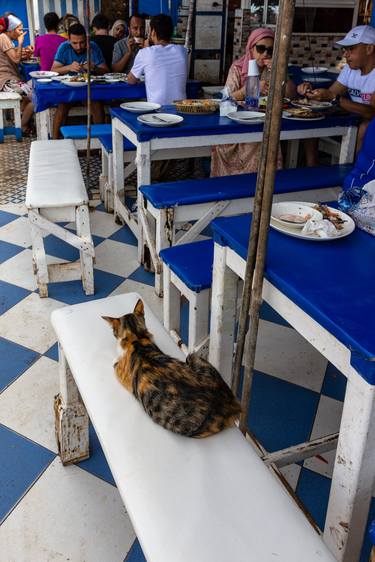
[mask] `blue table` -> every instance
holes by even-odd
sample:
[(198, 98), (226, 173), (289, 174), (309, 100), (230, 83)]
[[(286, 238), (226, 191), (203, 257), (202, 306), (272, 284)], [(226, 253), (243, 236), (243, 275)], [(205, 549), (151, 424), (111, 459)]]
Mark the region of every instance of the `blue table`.
[(40, 68), (40, 64), (37, 62), (25, 62), (27, 61), (20, 63), (21, 77), (22, 75), (27, 82), (31, 79), (30, 72), (34, 71), (38, 71)]
[[(220, 117), (219, 112), (207, 115), (199, 115), (183, 114), (184, 120), (181, 124), (170, 127), (150, 127), (139, 122), (136, 114), (130, 113), (120, 108), (112, 108), (111, 112), (112, 118), (115, 214), (119, 214), (132, 230), (142, 246), (142, 233), (135, 218), (123, 204), (118, 195), (124, 188), (123, 136), (133, 143), (137, 151), (137, 160), (138, 186), (151, 184), (151, 159), (185, 158), (210, 155), (212, 145), (232, 143), (261, 142), (263, 134), (263, 125), (242, 124), (225, 117)], [(299, 121), (283, 119), (280, 139), (285, 140), (341, 136), (342, 140), (340, 163), (352, 162), (354, 155), (358, 118), (349, 114), (345, 116), (336, 116), (331, 115), (320, 121)], [(175, 106), (164, 106), (161, 111), (176, 114)]]
[[(375, 238), (357, 229), (345, 239), (326, 242), (310, 242), (290, 237), (270, 229), (263, 293), (263, 298), (297, 331), (344, 374), (348, 379), (324, 534), (326, 542), (338, 560), (354, 562), (359, 559), (375, 475), (375, 293), (374, 289), (375, 269)], [(232, 352), (235, 315), (233, 291), (238, 278), (244, 278), (248, 242), (251, 220), (249, 215), (213, 220), (215, 247), (212, 295), (210, 343), (210, 361), (220, 370), (229, 370)]]

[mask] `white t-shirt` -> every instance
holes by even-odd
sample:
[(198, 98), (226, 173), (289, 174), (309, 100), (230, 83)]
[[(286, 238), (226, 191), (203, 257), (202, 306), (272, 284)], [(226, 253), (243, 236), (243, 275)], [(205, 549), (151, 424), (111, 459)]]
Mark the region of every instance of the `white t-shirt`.
[(144, 73), (147, 99), (150, 102), (158, 103), (162, 105), (169, 104), (176, 100), (186, 99), (187, 61), (187, 51), (183, 46), (172, 44), (165, 45), (167, 46), (156, 45), (142, 49), (137, 53), (131, 72), (138, 80)]
[(363, 75), (359, 69), (354, 70), (350, 68), (348, 64), (346, 64), (338, 77), (338, 82), (339, 82), (348, 89), (348, 92), (352, 101), (363, 104), (369, 104), (372, 96), (375, 91), (375, 67), (370, 73)]

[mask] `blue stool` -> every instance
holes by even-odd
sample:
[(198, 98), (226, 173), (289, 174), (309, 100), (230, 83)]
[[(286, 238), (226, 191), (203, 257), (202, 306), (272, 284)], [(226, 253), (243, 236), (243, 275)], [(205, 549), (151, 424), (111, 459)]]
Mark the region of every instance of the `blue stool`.
[[(163, 309), (164, 325), (172, 337), (185, 353), (197, 352), (201, 355), (207, 355), (208, 347), (210, 293), (212, 281), (212, 271), (214, 248), (212, 239), (182, 245), (178, 245), (162, 250), (159, 255), (163, 263), (163, 274), (164, 294)], [(188, 345), (186, 346), (182, 343), (180, 335), (180, 322), (181, 300), (182, 295), (189, 302), (189, 314)]]
[[(15, 134), (17, 141), (22, 141), (21, 115), (20, 107), (21, 97), (19, 94), (11, 92), (0, 92), (0, 143), (4, 142), (4, 134)], [(14, 114), (14, 127), (4, 127), (4, 119), (3, 112), (6, 110), (12, 110)]]

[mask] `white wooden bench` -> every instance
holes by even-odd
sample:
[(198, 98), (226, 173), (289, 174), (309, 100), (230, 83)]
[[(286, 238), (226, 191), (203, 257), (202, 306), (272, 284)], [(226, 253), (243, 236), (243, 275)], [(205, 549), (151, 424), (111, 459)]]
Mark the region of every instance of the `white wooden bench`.
[[(196, 440), (176, 435), (155, 424), (145, 413), (139, 403), (118, 381), (111, 364), (117, 355), (115, 338), (102, 316), (120, 316), (133, 310), (140, 295), (131, 293), (62, 308), (53, 312), (51, 319), (59, 342), (61, 393), (55, 398), (56, 428), (61, 459), (66, 464), (88, 457), (88, 415), (93, 424), (146, 558), (150, 562), (272, 562), (334, 562), (334, 558), (296, 504), (274, 475), (264, 464), (237, 428), (230, 429), (208, 439)], [(149, 308), (145, 305), (146, 326), (154, 334), (157, 345), (168, 354), (184, 360), (184, 356)]]
[[(22, 140), (21, 115), (21, 111), (20, 107), (21, 101), (21, 96), (14, 92), (0, 92), (0, 143), (4, 142), (4, 134), (14, 133), (18, 141)], [(4, 127), (4, 110), (12, 110), (14, 114), (14, 127), (7, 129), (9, 128)]]
[[(86, 294), (91, 296), (94, 292), (93, 265), (94, 247), (91, 235), (88, 205), (88, 198), (83, 179), (76, 150), (72, 140), (51, 140), (47, 141), (34, 141), (31, 146), (28, 179), (26, 195), (26, 204), (31, 231), (33, 262), (34, 273), (36, 274), (40, 297), (48, 297), (48, 282), (82, 279), (83, 287)], [(79, 250), (80, 258), (77, 262), (47, 264), (43, 238), (47, 234), (51, 234), (71, 245)], [(56, 223), (76, 222), (76, 234)]]

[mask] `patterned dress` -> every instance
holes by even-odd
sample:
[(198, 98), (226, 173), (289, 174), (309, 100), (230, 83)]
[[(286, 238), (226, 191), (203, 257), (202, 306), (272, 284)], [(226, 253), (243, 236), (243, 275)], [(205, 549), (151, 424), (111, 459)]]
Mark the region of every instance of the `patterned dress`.
[[(211, 153), (211, 177), (256, 172), (258, 168), (258, 164), (261, 151), (261, 143), (243, 143), (239, 144), (230, 144), (214, 146)], [(239, 90), (242, 86), (240, 69), (232, 64), (229, 71), (226, 83), (229, 93)], [(277, 168), (282, 168), (282, 157), (281, 150), (279, 150)]]

